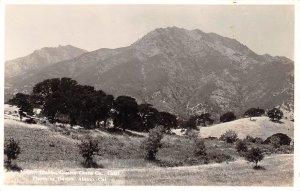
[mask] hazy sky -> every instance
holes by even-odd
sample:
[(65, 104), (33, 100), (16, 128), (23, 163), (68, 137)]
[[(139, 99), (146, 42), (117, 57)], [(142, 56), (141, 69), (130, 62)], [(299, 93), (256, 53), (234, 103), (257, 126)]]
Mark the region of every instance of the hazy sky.
[(205, 32), (213, 32), (223, 36), (234, 38), (246, 45), (258, 54), (268, 53), (272, 55), (281, 55), (294, 59), (294, 8), (290, 5), (222, 5), (113, 5), (6, 5), (5, 23), (5, 41), (6, 56), (5, 60), (8, 60), (27, 55), (37, 49), (44, 47), (54, 47), (68, 44), (91, 51), (101, 48), (114, 48), (128, 46), (155, 28), (171, 26), (175, 26), (190, 29), (199, 29)]

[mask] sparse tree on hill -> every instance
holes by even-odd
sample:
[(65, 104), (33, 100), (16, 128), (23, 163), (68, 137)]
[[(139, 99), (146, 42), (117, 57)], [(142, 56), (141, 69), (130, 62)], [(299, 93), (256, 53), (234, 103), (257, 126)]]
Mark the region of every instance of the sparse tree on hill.
[(146, 159), (152, 161), (156, 159), (156, 155), (158, 151), (162, 146), (161, 140), (162, 140), (164, 133), (164, 128), (161, 126), (159, 126), (154, 128), (149, 131), (148, 138), (143, 142), (141, 146), (146, 152)]
[(81, 156), (86, 160), (83, 162), (83, 166), (87, 168), (97, 167), (98, 166), (96, 162), (94, 162), (94, 157), (95, 155), (99, 155), (100, 149), (99, 144), (97, 140), (94, 140), (90, 138), (87, 138), (87, 140), (83, 140), (82, 139), (81, 144), (78, 145)]
[(220, 117), (220, 122), (222, 122), (223, 123), (232, 121), (236, 119), (236, 117), (233, 112), (228, 112), (226, 113), (221, 116)]
[(19, 154), (21, 153), (21, 149), (19, 145), (19, 142), (15, 140), (12, 138), (11, 138), (6, 141), (5, 140), (4, 149), (4, 154), (6, 155), (5, 166), (7, 169), (11, 169), (12, 167), (12, 160), (13, 160), (17, 159)]
[(265, 114), (265, 110), (264, 109), (256, 108), (251, 108), (249, 109), (245, 112), (243, 116), (245, 117), (249, 117), (251, 121), (252, 116), (253, 117), (257, 117), (261, 116)]
[(255, 169), (259, 167), (257, 165), (259, 161), (263, 160), (264, 156), (262, 151), (258, 148), (252, 148), (246, 153), (245, 158), (247, 161), (255, 163), (255, 167), (254, 167)]
[(211, 114), (209, 113), (204, 113), (198, 116), (198, 121), (199, 125), (203, 124), (201, 125), (205, 126), (213, 124), (214, 121), (215, 120), (211, 119)]
[(274, 108), (270, 110), (267, 112), (268, 117), (273, 121), (280, 121), (278, 120), (282, 119), (283, 115), (283, 113), (280, 109), (276, 108)]

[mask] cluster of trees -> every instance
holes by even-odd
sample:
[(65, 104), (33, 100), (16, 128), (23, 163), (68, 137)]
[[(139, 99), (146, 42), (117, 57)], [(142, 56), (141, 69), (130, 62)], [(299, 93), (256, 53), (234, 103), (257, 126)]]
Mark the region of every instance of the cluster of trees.
[(129, 96), (120, 96), (115, 99), (112, 95), (107, 94), (101, 90), (96, 90), (91, 86), (78, 84), (76, 81), (69, 78), (54, 78), (52, 79), (48, 79), (35, 85), (31, 94), (28, 95), (21, 93), (16, 94), (8, 103), (19, 107), (20, 112), (20, 116), (24, 116), (32, 114), (33, 107), (41, 109), (42, 115), (46, 117), (51, 123), (58, 122), (63, 122), (70, 123), (71, 126), (80, 125), (89, 129), (100, 127), (102, 124), (106, 127), (108, 119), (112, 119), (115, 127), (121, 128), (122, 130), (129, 129), (139, 131), (148, 131), (158, 125), (163, 126), (166, 130), (177, 127), (177, 117), (171, 113), (165, 112), (160, 112), (150, 104), (138, 104), (136, 100)]
[[(197, 129), (197, 126), (206, 126), (212, 124), (214, 121), (209, 113), (205, 113), (198, 115), (193, 115), (188, 119), (179, 119), (173, 114), (166, 112), (160, 112), (150, 104), (144, 103), (138, 104), (134, 97), (126, 96), (120, 96), (115, 98), (101, 90), (96, 90), (91, 86), (79, 84), (70, 78), (55, 78), (45, 80), (35, 85), (31, 94), (27, 95), (22, 93), (18, 93), (7, 103), (19, 106), (19, 112), (20, 120), (27, 115), (32, 115), (34, 107), (42, 109), (42, 114), (52, 123), (57, 121), (69, 123), (73, 126), (80, 125), (89, 129), (96, 128), (102, 126), (106, 127), (108, 119), (112, 119), (115, 127), (139, 131), (147, 131), (159, 125), (163, 126), (167, 131), (178, 126), (185, 129)], [(244, 113), (243, 117), (257, 117), (265, 114), (265, 110), (258, 108), (250, 108)], [(283, 113), (279, 109), (275, 108), (266, 112), (272, 121), (278, 121), (283, 117)], [(227, 112), (220, 117), (220, 122), (227, 122), (235, 120), (237, 118), (233, 112)]]
[[(274, 108), (270, 110), (269, 109), (266, 114), (266, 112), (264, 109), (258, 108), (249, 108), (243, 115), (243, 117), (249, 117), (250, 120), (252, 120), (252, 117), (259, 117), (264, 115), (267, 114), (267, 115), (272, 121), (277, 122), (281, 119), (283, 118), (283, 112), (279, 109), (278, 108)], [(220, 116), (220, 121), (221, 123), (228, 122), (235, 120), (237, 118), (233, 112), (227, 112)]]

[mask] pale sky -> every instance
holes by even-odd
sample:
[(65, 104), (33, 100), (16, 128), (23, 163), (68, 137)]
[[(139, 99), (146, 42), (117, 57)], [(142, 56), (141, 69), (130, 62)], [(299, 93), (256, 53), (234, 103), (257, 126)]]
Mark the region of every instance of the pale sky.
[(199, 29), (205, 32), (213, 32), (223, 36), (234, 38), (247, 46), (255, 52), (259, 54), (269, 53), (274, 56), (285, 56), (294, 60), (294, 7), (290, 5), (195, 5), (72, 5), (7, 5), (5, 16), (5, 60), (8, 60), (27, 55), (37, 49), (44, 47), (56, 47), (59, 45), (72, 45), (90, 51), (102, 48), (115, 48), (128, 46), (149, 32), (157, 28), (173, 26), (189, 29)]

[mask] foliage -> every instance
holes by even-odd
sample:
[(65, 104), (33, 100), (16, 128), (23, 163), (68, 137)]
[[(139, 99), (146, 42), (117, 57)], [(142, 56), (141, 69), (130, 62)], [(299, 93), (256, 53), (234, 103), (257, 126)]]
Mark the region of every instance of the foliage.
[(225, 122), (229, 122), (235, 120), (236, 118), (235, 114), (232, 112), (228, 112), (220, 116), (220, 122), (224, 123)]
[(168, 112), (159, 112), (159, 120), (158, 124), (164, 127), (166, 131), (167, 130), (171, 130), (169, 129), (173, 128), (177, 127), (177, 117), (174, 115)]
[(78, 145), (79, 149), (81, 155), (85, 160), (83, 164), (84, 167), (89, 168), (94, 167), (92, 168), (97, 167), (97, 165), (93, 160), (95, 155), (99, 155), (100, 149), (98, 141), (94, 140), (90, 138), (86, 139), (88, 140), (83, 140), (82, 139), (81, 144)]
[(251, 117), (257, 117), (261, 116), (265, 114), (265, 110), (264, 109), (256, 108), (251, 108), (249, 109), (245, 112), (243, 116), (245, 117), (249, 117), (251, 121)]
[(158, 151), (162, 146), (161, 140), (162, 140), (164, 133), (164, 129), (161, 125), (150, 130), (149, 132), (148, 139), (147, 137), (143, 143), (142, 143), (141, 147), (145, 150), (147, 154), (146, 155), (146, 159), (152, 161), (156, 159), (156, 155)]
[(204, 140), (202, 139), (196, 138), (195, 141), (194, 151), (194, 155), (198, 157), (201, 156), (205, 156), (207, 155), (207, 151)]
[(261, 138), (257, 137), (254, 138), (254, 137), (247, 135), (245, 139), (244, 137), (244, 140), (245, 142), (258, 143), (260, 144), (264, 142), (263, 141)]
[(283, 113), (280, 109), (276, 108), (274, 108), (270, 110), (267, 112), (268, 117), (273, 121), (280, 121), (278, 120), (282, 119), (283, 115)]
[[(281, 133), (278, 133), (274, 134), (266, 139), (264, 142), (266, 144), (270, 144), (268, 143), (274, 144), (272, 143), (278, 142), (279, 146), (282, 145), (290, 145), (292, 139), (285, 134)], [(272, 138), (275, 137), (277, 138)]]
[(264, 156), (262, 150), (261, 152), (260, 148), (259, 148), (255, 147), (257, 148), (252, 148), (246, 153), (245, 158), (247, 161), (255, 163), (255, 167), (257, 167), (258, 162), (262, 160), (263, 160)]
[(120, 96), (115, 100), (114, 105), (116, 111), (114, 117), (114, 124), (118, 127), (124, 130), (125, 132), (125, 129), (135, 129), (136, 126), (135, 122), (139, 121), (140, 117), (138, 114), (138, 105), (135, 99), (131, 97), (127, 96)]
[(221, 135), (220, 140), (225, 141), (227, 143), (233, 143), (237, 141), (238, 139), (236, 132), (232, 130), (229, 130), (227, 131), (223, 134)]
[(143, 128), (141, 128), (145, 131), (148, 131), (158, 125), (159, 119), (159, 113), (157, 109), (153, 108), (154, 107), (150, 104), (140, 104), (138, 107), (139, 116), (140, 116), (142, 123)]
[(19, 145), (19, 142), (13, 139), (13, 138), (9, 138), (11, 139), (6, 140), (4, 146), (4, 154), (6, 155), (6, 159), (5, 164), (7, 168), (10, 168), (12, 165), (12, 160), (13, 160), (17, 159), (19, 154), (21, 153), (21, 149)]
[(248, 147), (247, 146), (246, 141), (242, 140), (238, 140), (236, 143), (236, 149), (238, 153), (243, 153), (248, 151)]
[(280, 138), (276, 136), (274, 136), (270, 138), (270, 144), (275, 148), (279, 148), (280, 146)]
[(17, 93), (13, 98), (8, 101), (8, 103), (12, 105), (16, 105), (19, 109), (20, 122), (21, 120), (22, 122), (22, 118), (28, 115), (33, 115), (33, 107), (31, 103), (30, 96), (26, 94), (21, 93)]

